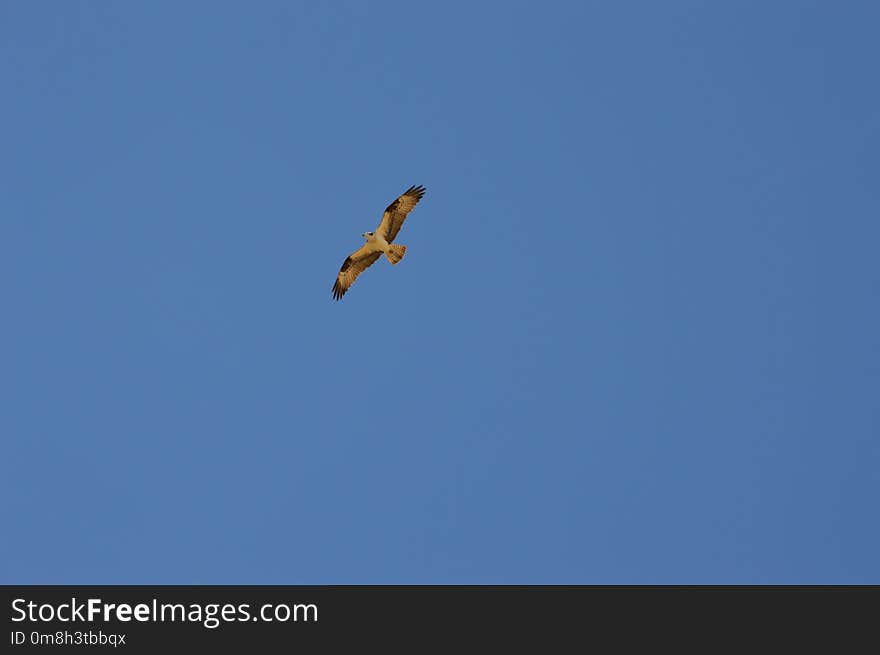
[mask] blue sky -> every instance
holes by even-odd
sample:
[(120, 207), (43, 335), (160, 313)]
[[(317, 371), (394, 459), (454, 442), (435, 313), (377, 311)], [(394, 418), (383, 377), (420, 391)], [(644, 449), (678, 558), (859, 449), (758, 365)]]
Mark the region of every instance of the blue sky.
[[(0, 503), (0, 582), (13, 583), (878, 583), (880, 471), (880, 104), (876, 2), (303, 3), (265, 2), (14, 2), (0, 6), (0, 285), (4, 306), (0, 332)], [(397, 239), (410, 249), (400, 266), (377, 262), (338, 304), (329, 295), (336, 271), (390, 201), (413, 183), (428, 189)]]

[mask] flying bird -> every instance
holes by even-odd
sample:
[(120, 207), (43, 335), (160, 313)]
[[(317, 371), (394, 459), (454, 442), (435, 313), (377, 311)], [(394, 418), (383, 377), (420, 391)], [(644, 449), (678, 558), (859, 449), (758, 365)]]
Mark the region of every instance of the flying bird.
[(410, 187), (386, 208), (381, 221), (375, 232), (366, 232), (362, 234), (366, 241), (362, 247), (347, 257), (342, 265), (332, 289), (333, 296), (337, 301), (341, 299), (361, 273), (374, 263), (383, 253), (393, 265), (399, 263), (406, 253), (406, 246), (393, 243), (407, 216), (425, 194), (425, 187), (420, 185)]

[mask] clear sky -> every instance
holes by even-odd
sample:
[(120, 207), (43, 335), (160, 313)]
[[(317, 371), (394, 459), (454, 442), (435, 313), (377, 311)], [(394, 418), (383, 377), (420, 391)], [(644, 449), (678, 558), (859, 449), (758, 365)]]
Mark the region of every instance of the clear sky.
[[(880, 583), (880, 86), (880, 5), (873, 2), (284, 2), (7, 2), (0, 5), (0, 403), (0, 583)], [(380, 260), (338, 304), (329, 295), (339, 265), (378, 224), (384, 207), (412, 183), (428, 188), (397, 239), (410, 249), (397, 267)]]

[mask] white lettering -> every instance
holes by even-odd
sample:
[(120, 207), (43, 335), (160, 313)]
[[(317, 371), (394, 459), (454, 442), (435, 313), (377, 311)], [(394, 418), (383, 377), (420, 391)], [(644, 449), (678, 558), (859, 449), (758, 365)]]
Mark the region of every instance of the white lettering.
[(14, 622), (20, 622), (25, 620), (28, 614), (21, 608), (16, 606), (25, 602), (23, 598), (18, 598), (13, 601), (12, 606), (13, 610), (20, 613), (20, 618), (13, 617), (12, 620)]

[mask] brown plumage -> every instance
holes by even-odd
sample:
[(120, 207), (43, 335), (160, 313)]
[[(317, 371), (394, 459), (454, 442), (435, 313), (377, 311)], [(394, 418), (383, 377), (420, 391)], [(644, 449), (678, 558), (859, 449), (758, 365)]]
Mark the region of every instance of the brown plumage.
[(410, 212), (422, 198), (426, 190), (422, 185), (417, 186), (412, 186), (387, 207), (377, 232), (381, 233), (389, 244), (392, 243), (400, 230), (407, 216)]
[(406, 246), (397, 244), (391, 245), (401, 228), (407, 216), (425, 194), (425, 187), (420, 185), (410, 187), (386, 208), (379, 226), (374, 233), (365, 233), (366, 243), (359, 249), (345, 259), (333, 285), (332, 294), (335, 300), (340, 300), (361, 273), (374, 263), (384, 253), (392, 264), (397, 264), (403, 257), (406, 251)]

